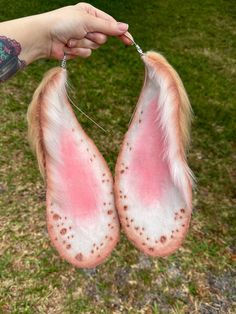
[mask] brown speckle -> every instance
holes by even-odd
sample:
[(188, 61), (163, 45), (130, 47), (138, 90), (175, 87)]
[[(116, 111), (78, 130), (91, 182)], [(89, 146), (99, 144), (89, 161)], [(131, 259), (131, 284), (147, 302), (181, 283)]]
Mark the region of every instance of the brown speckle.
[(139, 123), (141, 123), (141, 119), (139, 119)]
[(72, 130), (73, 133), (75, 131), (73, 127)]
[(146, 245), (143, 241), (142, 245), (145, 246)]
[(155, 248), (151, 247), (150, 246), (149, 251), (153, 251), (152, 252), (155, 250), (153, 249)]
[(69, 245), (68, 243), (66, 246), (66, 249), (70, 249), (71, 247), (70, 243)]
[(140, 234), (139, 232), (140, 236), (144, 233), (140, 232)]
[(139, 229), (138, 225), (136, 228), (135, 226), (135, 230), (139, 230)]
[(131, 226), (128, 224), (125, 226), (129, 228)]
[(185, 224), (182, 224), (182, 227), (185, 227)]
[(132, 149), (130, 146), (129, 150), (131, 151)]
[(182, 219), (184, 217), (180, 216), (179, 215), (179, 219)]
[(113, 213), (113, 209), (112, 211), (111, 209), (107, 211), (107, 214), (110, 215)]
[(160, 241), (161, 243), (165, 243), (167, 239), (166, 240), (166, 236), (161, 236)]
[(62, 228), (60, 231), (61, 235), (65, 235), (67, 231), (67, 229), (66, 228)]
[(94, 250), (91, 250), (92, 255), (94, 252)]
[(104, 243), (102, 242), (101, 241), (100, 246), (103, 246)]
[(146, 239), (147, 241), (151, 239), (149, 238), (148, 236)]
[(124, 207), (124, 210), (127, 210), (128, 206), (126, 205), (124, 205), (123, 209)]
[(122, 175), (125, 171), (126, 170), (121, 170), (120, 172)]
[(131, 221), (131, 223), (135, 220), (133, 219), (129, 220)]
[(70, 231), (72, 228), (70, 225), (69, 227)]
[(114, 239), (111, 237), (108, 239), (111, 241)]
[(180, 211), (181, 213), (185, 213), (185, 209), (181, 208)]
[(142, 109), (140, 113), (143, 114), (143, 110)]
[(177, 230), (176, 228), (176, 232), (179, 232), (178, 228)]
[(143, 226), (142, 228), (143, 232), (145, 229)]
[(103, 204), (105, 207), (106, 203), (106, 202), (104, 202)]
[(57, 214), (54, 214), (53, 216), (53, 220), (59, 220), (60, 218), (61, 217)]
[(105, 238), (108, 239), (108, 236), (106, 234)]
[(105, 176), (107, 174), (103, 173), (102, 176)]
[(83, 260), (83, 256), (82, 253), (78, 253), (75, 257), (76, 260), (81, 261)]
[(127, 198), (126, 194), (125, 196), (124, 194), (124, 198)]
[(172, 234), (171, 236), (172, 240), (174, 237)]
[(56, 242), (58, 240), (56, 236), (54, 239)]

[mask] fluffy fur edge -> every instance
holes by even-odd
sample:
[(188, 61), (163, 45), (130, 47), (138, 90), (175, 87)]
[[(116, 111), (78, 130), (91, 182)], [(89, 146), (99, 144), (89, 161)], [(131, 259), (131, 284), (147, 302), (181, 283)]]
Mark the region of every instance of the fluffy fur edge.
[(146, 80), (153, 79), (160, 87), (160, 96), (161, 124), (165, 134), (165, 139), (168, 145), (168, 150), (165, 157), (169, 160), (169, 166), (174, 183), (179, 187), (183, 194), (189, 208), (191, 209), (191, 190), (195, 179), (193, 174), (187, 163), (186, 152), (189, 146), (190, 140), (190, 128), (192, 116), (192, 112), (191, 105), (183, 84), (178, 74), (175, 70), (161, 54), (151, 51), (144, 55), (143, 60), (147, 68), (146, 75)]
[(57, 67), (50, 70), (45, 74), (43, 79), (35, 91), (31, 102), (28, 108), (27, 114), (28, 130), (28, 139), (32, 150), (36, 156), (40, 172), (45, 181), (46, 180), (45, 163), (44, 149), (43, 144), (42, 131), (40, 125), (40, 116), (42, 99), (49, 82), (56, 76), (60, 74), (63, 69), (59, 67)]

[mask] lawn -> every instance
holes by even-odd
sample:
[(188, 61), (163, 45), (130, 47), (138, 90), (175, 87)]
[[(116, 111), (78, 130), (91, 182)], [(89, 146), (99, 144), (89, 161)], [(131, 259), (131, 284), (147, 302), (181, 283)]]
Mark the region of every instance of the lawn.
[[(34, 91), (46, 70), (56, 65), (57, 61), (41, 60), (33, 64), (0, 87), (1, 98), (0, 113), (0, 313), (97, 313), (165, 314), (174, 313), (235, 313), (236, 292), (234, 263), (236, 259), (235, 226), (236, 193), (235, 189), (236, 165), (236, 99), (235, 85), (236, 79), (236, 8), (234, 0), (184, 1), (180, 0), (124, 1), (101, 1), (89, 2), (129, 24), (131, 33), (144, 50), (152, 49), (163, 53), (180, 74), (190, 98), (194, 113), (192, 129), (192, 142), (189, 154), (189, 163), (197, 178), (197, 186), (194, 192), (194, 209), (190, 231), (182, 247), (172, 256), (165, 258), (150, 258), (140, 253), (129, 243), (124, 235), (108, 260), (97, 268), (89, 270), (77, 269), (61, 259), (51, 245), (46, 231), (45, 210), (45, 188), (27, 141), (26, 111)], [(87, 60), (77, 59), (67, 63), (72, 88), (71, 95), (83, 110), (108, 131), (103, 132), (78, 112), (78, 118), (88, 134), (92, 137), (113, 171), (120, 145), (136, 103), (142, 85), (144, 73), (143, 65), (133, 47), (126, 48), (118, 39), (112, 38)], [(46, 11), (65, 5), (70, 1), (57, 0), (47, 1), (12, 1), (0, 0), (0, 21)]]

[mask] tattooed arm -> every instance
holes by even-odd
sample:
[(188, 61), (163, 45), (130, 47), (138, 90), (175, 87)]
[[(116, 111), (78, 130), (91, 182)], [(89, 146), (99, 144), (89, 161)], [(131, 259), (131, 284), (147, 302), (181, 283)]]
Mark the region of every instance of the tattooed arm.
[(38, 59), (52, 57), (58, 59), (62, 59), (65, 52), (70, 59), (77, 56), (86, 57), (90, 56), (93, 49), (97, 49), (100, 45), (106, 42), (107, 36), (118, 36), (126, 44), (133, 43), (123, 35), (128, 30), (128, 24), (117, 22), (114, 18), (90, 5), (85, 3), (80, 3), (73, 6), (69, 6), (56, 10), (42, 14), (27, 17), (0, 23), (0, 82), (8, 79), (20, 69)]

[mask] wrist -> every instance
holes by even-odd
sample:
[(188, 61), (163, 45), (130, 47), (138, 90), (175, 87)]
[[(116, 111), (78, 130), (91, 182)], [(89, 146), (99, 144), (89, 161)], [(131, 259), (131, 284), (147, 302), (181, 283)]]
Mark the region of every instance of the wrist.
[(47, 57), (49, 55), (50, 45), (50, 38), (48, 30), (48, 23), (44, 13), (38, 15), (32, 16), (25, 18), (24, 25), (25, 31), (26, 33), (20, 42), (22, 48), (20, 56), (19, 54), (19, 59), (24, 60), (28, 64), (39, 59)]
[(48, 34), (48, 27), (44, 13), (40, 15), (36, 15), (5, 22), (1, 23), (0, 32), (1, 30), (1, 35), (6, 37), (19, 43), (20, 47), (20, 52), (18, 58), (28, 64), (38, 59), (43, 58), (48, 56), (48, 51), (50, 48), (50, 37)]

